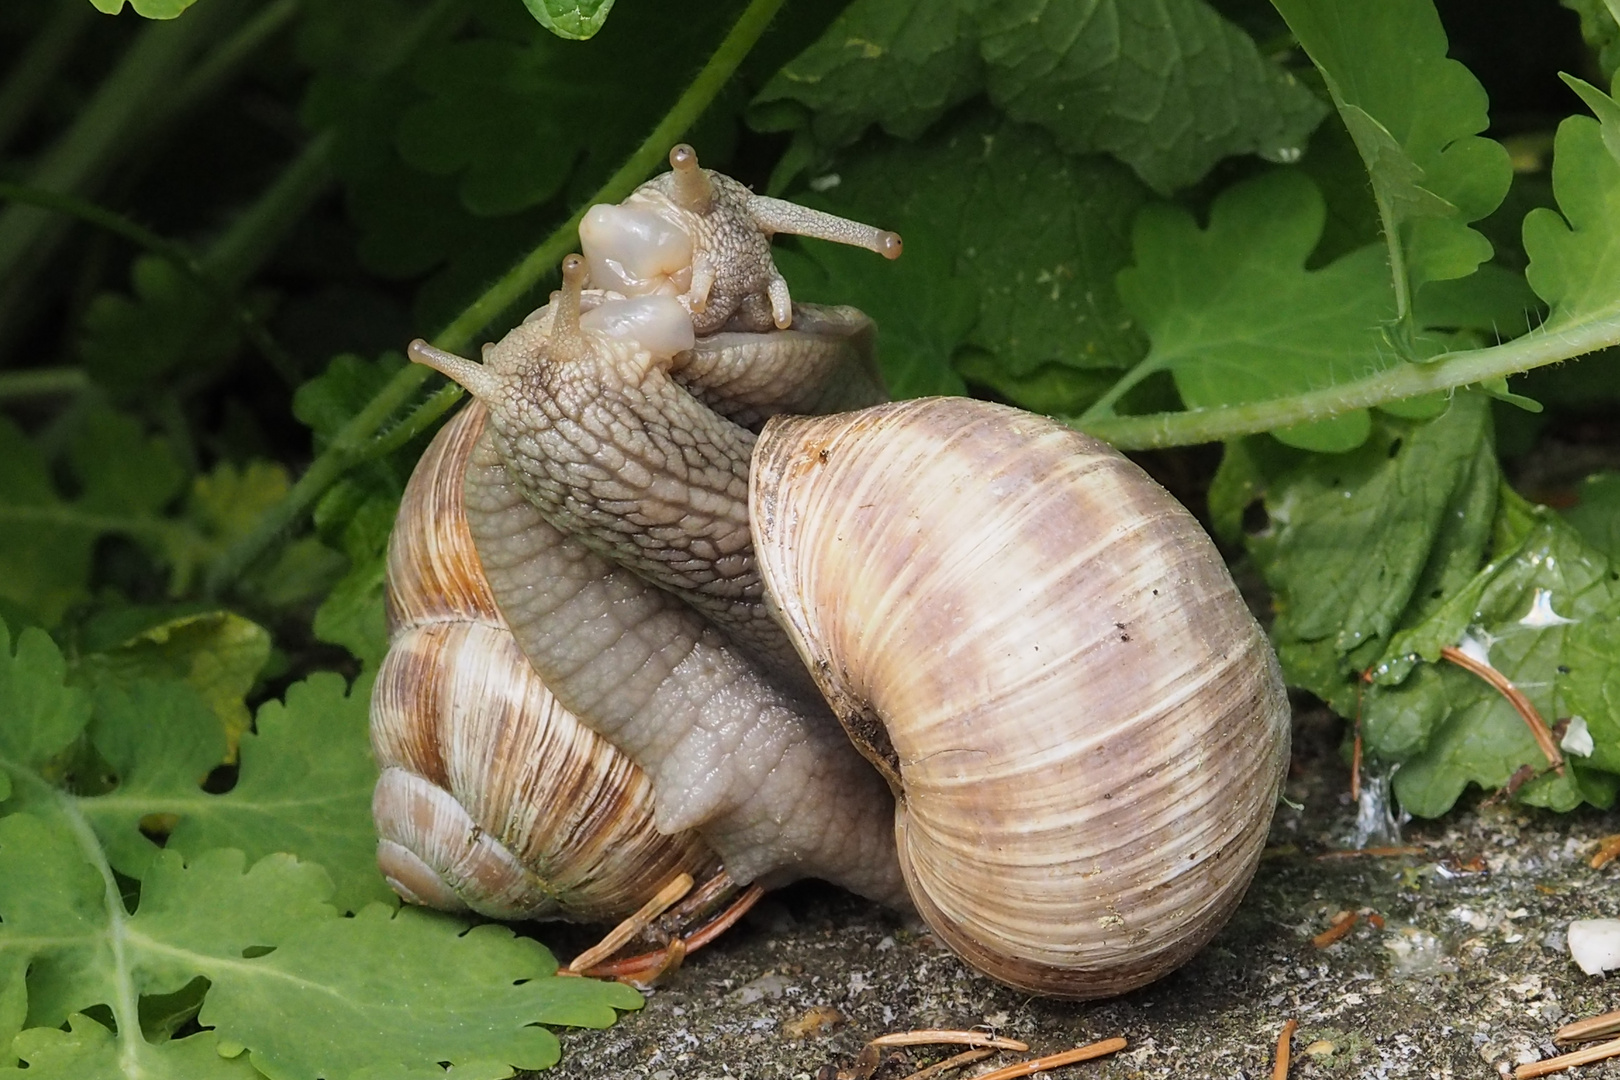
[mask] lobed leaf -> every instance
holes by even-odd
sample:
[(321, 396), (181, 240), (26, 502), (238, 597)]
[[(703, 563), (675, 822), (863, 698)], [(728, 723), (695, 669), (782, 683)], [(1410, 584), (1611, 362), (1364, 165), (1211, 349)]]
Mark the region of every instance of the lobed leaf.
[[(196, 2), (196, 0), (128, 0), (134, 11), (144, 17), (157, 20), (164, 20), (176, 18)], [(121, 12), (126, 0), (90, 0), (93, 6), (102, 13), (115, 15)]]
[(78, 488), (75, 498), (65, 496), (41, 450), (8, 420), (0, 417), (0, 600), (21, 614), (21, 619), (54, 627), (72, 606), (87, 598), (91, 555), (98, 540), (107, 534), (128, 537), (161, 558), (183, 543), (184, 528), (163, 515), (186, 479), (165, 438), (147, 435), (139, 422), (100, 403), (87, 408), (72, 429), (68, 452), (71, 480)]
[(1599, 67), (1606, 75), (1613, 76), (1620, 67), (1620, 7), (1612, 0), (1560, 0), (1561, 5), (1579, 14), (1582, 37), (1597, 54)]
[(1579, 322), (1620, 315), (1620, 160), (1605, 147), (1603, 125), (1589, 117), (1573, 116), (1561, 122), (1555, 139), (1553, 185), (1560, 209), (1536, 208), (1524, 220), (1524, 244), (1531, 261), (1526, 273), (1531, 285), (1552, 307), (1546, 328), (1551, 333)]
[[(176, 680), (103, 685), (95, 695), (93, 716), (84, 691), (65, 685), (66, 666), (52, 642), (37, 629), (23, 632), (14, 655), (0, 623), (0, 772), (8, 798), (0, 815), (0, 1073), (44, 1077), (247, 1077), (264, 1074), (276, 1080), (415, 1075), (453, 1061), (467, 1075), (495, 1077), (556, 1062), (557, 1040), (535, 1024), (606, 1025), (617, 1008), (638, 1008), (641, 997), (623, 986), (554, 977), (557, 964), (541, 946), (502, 929), (374, 903), (348, 919), (330, 901), (355, 909), (369, 896), (387, 895), (374, 866), (368, 794), (375, 775), (365, 740), (365, 688), (350, 696), (337, 676), (316, 676), (260, 711), (256, 731), (242, 742), (240, 778), (230, 794), (207, 796), (198, 783), (225, 753), (222, 727), (195, 691)], [(95, 750), (115, 774), (108, 794), (78, 797), (52, 784), (53, 764), (87, 730)], [(158, 849), (135, 827), (165, 813), (179, 816), (166, 848)], [(168, 1036), (201, 1006), (202, 1034), (174, 1042)], [(115, 1031), (84, 1017), (110, 1011)], [(114, 870), (140, 883), (132, 898)], [(319, 853), (333, 874), (307, 858)]]
[(183, 361), (187, 377), (230, 359), (241, 345), (242, 335), (235, 313), (217, 296), (162, 255), (139, 255), (131, 269), (131, 294), (104, 291), (93, 299), (84, 315), (81, 348), (85, 366), (98, 383), (124, 398), (151, 394)]
[[(385, 1070), (389, 1062), (406, 1068), (450, 1059), (474, 1074), (493, 1065), (537, 1069), (555, 1064), (560, 1053), (556, 1038), (537, 1022), (602, 1028), (614, 1022), (615, 1009), (640, 1007), (641, 996), (623, 985), (553, 977), (557, 964), (541, 945), (494, 924), (471, 928), (446, 916), (415, 908), (391, 909), (373, 905), (352, 918), (310, 922), (285, 937), (274, 953), (212, 972), (213, 987), (199, 1019), (230, 1040), (255, 1048), (250, 1055), (255, 1067), (274, 1080), (345, 1076), (364, 1069)], [(321, 1023), (310, 1024), (310, 994), (320, 997)], [(304, 1032), (296, 1041), (278, 1037), (289, 1029)]]
[(230, 1060), (220, 1056), (213, 1033), (201, 1033), (179, 1040), (120, 1045), (115, 1035), (100, 1023), (77, 1012), (68, 1018), (68, 1028), (34, 1027), (20, 1033), (12, 1042), (11, 1053), (26, 1065), (26, 1069), (0, 1064), (0, 1076), (21, 1080), (147, 1080), (257, 1080), (261, 1075), (244, 1059)]
[[(1227, 189), (1215, 200), (1207, 229), (1200, 229), (1188, 212), (1168, 205), (1152, 205), (1137, 218), (1134, 240), (1135, 264), (1119, 273), (1118, 286), (1123, 301), (1153, 342), (1144, 363), (1105, 400), (1105, 408), (1127, 388), (1155, 370), (1169, 370), (1188, 408), (1277, 398), (1365, 375), (1400, 362), (1383, 329), (1395, 311), (1382, 251), (1376, 246), (1362, 247), (1317, 270), (1305, 268), (1325, 223), (1325, 205), (1313, 183), (1300, 173), (1278, 170)], [(1332, 419), (1275, 432), (1280, 440), (1302, 448), (1343, 451), (1361, 444), (1371, 428), (1366, 410), (1353, 410)]]
[(1431, 0), (1276, 0), (1275, 5), (1321, 73), (1366, 165), (1390, 248), (1403, 313), (1423, 283), (1465, 277), (1493, 255), (1490, 242), (1467, 224), (1488, 215), (1502, 202), (1512, 178), (1507, 151), (1497, 142), (1478, 136), (1489, 126), (1486, 92), (1463, 64), (1447, 57), (1448, 40)]
[(339, 675), (319, 674), (289, 689), (285, 703), (269, 702), (259, 710), (255, 731), (241, 738), (237, 782), (226, 794), (206, 794), (200, 786), (224, 755), (224, 740), (203, 703), (173, 683), (150, 686), (133, 695), (105, 694), (100, 700), (92, 733), (96, 746), (118, 774), (120, 785), (112, 794), (81, 799), (80, 812), (96, 829), (118, 870), (139, 877), (158, 849), (139, 829), (151, 815), (173, 815), (165, 847), (190, 857), (220, 846), (241, 849), (254, 859), (276, 852), (290, 852), (326, 867), (336, 885), (334, 900), (348, 911), (392, 896), (374, 867), (375, 833), (369, 809), (375, 774), (367, 734), (368, 685), (349, 692)]
[(220, 610), (168, 618), (128, 635), (106, 648), (85, 654), (76, 662), (78, 676), (92, 685), (130, 686), (142, 680), (176, 679), (185, 682), (203, 698), (222, 726), (232, 759), (238, 741), (252, 723), (245, 699), (271, 655), (271, 637), (265, 628), (231, 612)]
[(972, 0), (855, 0), (818, 41), (788, 65), (755, 97), (755, 123), (768, 127), (804, 123), (783, 108), (792, 103), (805, 111), (813, 137), (830, 148), (848, 145), (875, 123), (899, 138), (917, 137), (952, 107), (984, 91), (1006, 117), (1042, 126), (1070, 153), (1108, 152), (1131, 167), (1150, 186), (1163, 193), (1196, 182), (1222, 157), (1253, 152), (1275, 160), (1295, 160), (1324, 111), (1314, 96), (1287, 73), (1261, 56), (1250, 38), (1199, 0), (1175, 0), (1146, 7), (1107, 0), (1022, 0), (1011, 4)]

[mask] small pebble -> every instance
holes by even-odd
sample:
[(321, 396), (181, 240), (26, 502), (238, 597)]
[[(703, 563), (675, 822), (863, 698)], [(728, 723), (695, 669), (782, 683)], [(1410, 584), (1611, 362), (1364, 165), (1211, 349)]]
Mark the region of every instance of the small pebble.
[(1620, 966), (1620, 920), (1612, 919), (1575, 920), (1568, 927), (1567, 938), (1570, 954), (1582, 971), (1589, 975), (1596, 975)]

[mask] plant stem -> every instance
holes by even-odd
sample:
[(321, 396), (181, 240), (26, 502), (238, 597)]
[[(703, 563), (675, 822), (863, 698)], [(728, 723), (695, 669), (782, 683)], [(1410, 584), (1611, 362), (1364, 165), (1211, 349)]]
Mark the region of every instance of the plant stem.
[[(449, 351), (461, 351), (489, 323), (548, 274), (577, 243), (577, 225), (590, 204), (620, 201), (662, 162), (673, 144), (702, 114), (758, 40), (784, 0), (752, 0), (691, 84), (623, 166), (563, 224), (432, 339), (434, 344)], [(214, 595), (235, 579), (294, 523), (351, 465), (368, 457), (369, 443), (391, 415), (420, 390), (433, 372), (414, 363), (396, 374), (360, 413), (343, 426), (283, 499), (266, 511), (252, 530), (231, 546), (208, 571), (206, 587)], [(445, 388), (403, 422), (407, 440), (459, 398), (459, 388)]]
[[(218, 18), (187, 18), (145, 25), (133, 43), (70, 128), (42, 157), (30, 177), (31, 186), (59, 192), (80, 192), (92, 178), (102, 171), (109, 157), (129, 141), (134, 131), (145, 128), (142, 115), (163, 99), (165, 86), (218, 22)], [(29, 206), (13, 206), (0, 214), (0, 280), (9, 280), (51, 220), (43, 210)]]
[(23, 203), (71, 216), (120, 236), (136, 245), (194, 271), (196, 267), (193, 258), (184, 246), (150, 230), (123, 215), (90, 201), (52, 190), (0, 181), (0, 199)]
[(285, 167), (275, 181), (252, 205), (209, 249), (198, 262), (202, 272), (212, 280), (233, 291), (254, 274), (274, 251), (280, 240), (321, 195), (332, 181), (330, 160), (336, 134), (327, 129), (313, 137), (294, 160)]
[(87, 375), (81, 368), (55, 367), (0, 373), (0, 402), (11, 400), (53, 395), (80, 393), (91, 385)]
[(1443, 354), (1423, 363), (1405, 363), (1361, 379), (1282, 399), (1131, 417), (1116, 417), (1069, 421), (1074, 426), (1125, 450), (1154, 449), (1224, 440), (1331, 417), (1349, 411), (1504, 377), (1620, 344), (1620, 307), (1611, 309), (1576, 323), (1538, 330), (1494, 347)]
[(14, 65), (11, 73), (0, 88), (0, 150), (4, 149), (27, 120), (39, 99), (91, 20), (94, 10), (86, 3), (58, 4), (50, 20), (34, 38)]

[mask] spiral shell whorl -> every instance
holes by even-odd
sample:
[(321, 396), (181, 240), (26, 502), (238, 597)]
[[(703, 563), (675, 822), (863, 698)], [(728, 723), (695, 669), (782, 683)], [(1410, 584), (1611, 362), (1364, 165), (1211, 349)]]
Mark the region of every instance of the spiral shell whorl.
[(371, 729), (374, 752), (382, 771), (372, 805), (380, 833), (379, 864), (395, 888), (409, 901), (498, 917), (603, 921), (622, 918), (682, 870), (701, 878), (717, 869), (717, 860), (694, 834), (662, 835), (652, 826), (652, 792), (644, 773), (557, 703), (520, 651), (486, 586), (463, 514), (462, 470), (459, 466), (483, 427), (483, 408), (475, 404), (446, 426), (424, 456), (407, 489), (389, 553), (387, 600), (393, 639), (373, 692)]
[(909, 888), (934, 930), (981, 970), (1021, 988), (1074, 998), (1118, 994), (1168, 972), (1214, 935), (1240, 899), (1259, 859), (1287, 759), (1288, 710), (1275, 658), (1211, 544), (1190, 515), (1126, 459), (1097, 441), (1018, 410), (963, 399), (929, 399), (829, 417), (771, 421), (755, 453), (751, 505), (762, 575), (798, 649), (851, 733), (897, 788), (896, 835)]

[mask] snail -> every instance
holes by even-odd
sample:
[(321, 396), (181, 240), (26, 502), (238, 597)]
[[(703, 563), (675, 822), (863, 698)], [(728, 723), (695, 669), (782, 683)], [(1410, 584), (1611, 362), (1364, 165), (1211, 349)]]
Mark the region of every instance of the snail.
[[(709, 853), (669, 854), (661, 867), (716, 858), (732, 880), (770, 883), (817, 875), (894, 906), (914, 905), (938, 936), (980, 971), (1020, 989), (1075, 998), (1117, 995), (1183, 963), (1227, 921), (1255, 870), (1288, 759), (1288, 708), (1275, 655), (1194, 518), (1121, 454), (1055, 422), (992, 403), (943, 398), (865, 406), (833, 400), (847, 379), (796, 379), (774, 335), (801, 334), (830, 356), (870, 337), (862, 319), (795, 306), (769, 274), (750, 269), (735, 288), (720, 265), (624, 299), (625, 274), (599, 296), (585, 292), (588, 252), (565, 260), (562, 293), (474, 363), (414, 342), (410, 356), (458, 381), (478, 399), (464, 414), (462, 491), (468, 531), (503, 625), (555, 697), (646, 774), (654, 832), (671, 839), (695, 829)], [(753, 351), (736, 367), (692, 359), (683, 337), (647, 328), (698, 321), (710, 307), (728, 312), (714, 341), (736, 333)], [(792, 389), (740, 404), (725, 391), (755, 361)], [(678, 147), (660, 191), (689, 183), (696, 157)], [(788, 302), (790, 331), (780, 329), (778, 293)]]

